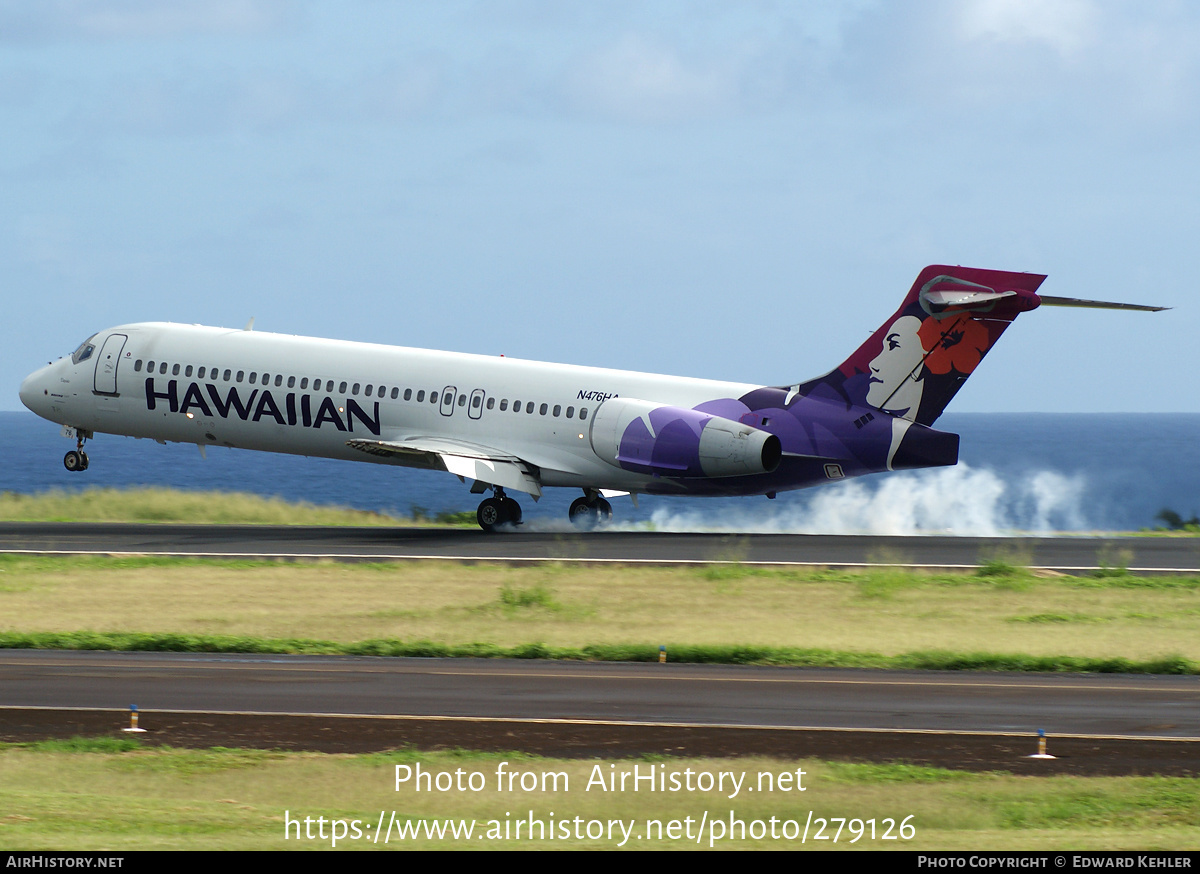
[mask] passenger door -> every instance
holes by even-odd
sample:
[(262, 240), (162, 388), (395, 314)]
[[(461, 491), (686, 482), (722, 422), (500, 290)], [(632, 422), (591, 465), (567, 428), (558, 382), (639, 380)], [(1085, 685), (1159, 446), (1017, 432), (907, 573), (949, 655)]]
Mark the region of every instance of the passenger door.
[(474, 389), (469, 400), (468, 414), (471, 419), (480, 419), (484, 404), (485, 392), (481, 389)]
[(455, 405), (457, 398), (457, 390), (455, 386), (446, 386), (443, 391), (441, 399), (440, 411), (443, 416), (450, 416), (453, 414)]
[(97, 358), (94, 380), (94, 391), (99, 394), (112, 395), (117, 395), (117, 369), (121, 353), (127, 340), (127, 335), (114, 333), (107, 337)]

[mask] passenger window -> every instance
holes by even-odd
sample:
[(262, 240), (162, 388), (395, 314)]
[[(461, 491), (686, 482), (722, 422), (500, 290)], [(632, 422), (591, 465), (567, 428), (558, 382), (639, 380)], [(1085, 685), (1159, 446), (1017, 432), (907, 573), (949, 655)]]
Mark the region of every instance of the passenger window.
[(180, 364), (175, 364), (172, 368), (172, 375), (178, 376), (180, 372)]
[(561, 405), (555, 405), (553, 409), (553, 413), (552, 413), (554, 417), (559, 417), (561, 410)]
[(197, 374), (197, 378), (202, 379), (205, 377), (206, 367), (203, 366), (198, 369)]
[(407, 401), (411, 400), (412, 394), (412, 388), (406, 388), (404, 394), (404, 400)]
[(486, 408), (490, 410), (494, 408), (495, 404), (495, 397), (489, 397), (487, 401)]
[[(282, 375), (276, 374), (274, 378), (274, 385), (277, 387), (281, 386), (282, 382)], [(290, 388), (290, 383), (289, 386)]]
[(481, 406), (482, 398), (477, 395), (472, 398), (472, 405), (473, 409), (479, 409)]
[(508, 407), (508, 399), (502, 399), (500, 403), (500, 411), (507, 411)]
[(347, 383), (343, 380), (340, 384), (338, 392), (340, 394), (345, 394), (347, 387)]
[(244, 376), (244, 371), (238, 371), (236, 375), (236, 383), (242, 383)]
[(513, 409), (514, 413), (520, 413), (522, 408), (522, 402), (516, 399), (513, 403)]
[(580, 420), (586, 420), (587, 416), (587, 408), (580, 408), (579, 415)]
[(225, 369), (223, 377), (224, 381), (228, 382), (231, 378), (231, 369)]
[(566, 410), (566, 418), (573, 418), (574, 410), (574, 406), (568, 406)]
[(467, 398), (466, 394), (460, 394), (458, 398), (458, 406), (461, 407), (465, 406)]
[(417, 399), (416, 397), (417, 402), (423, 402), (425, 393), (423, 389), (417, 392)]
[(153, 373), (155, 368), (155, 363), (152, 359), (147, 362), (147, 373)]
[(545, 416), (548, 411), (548, 406), (545, 402), (540, 405), (540, 415)]
[(438, 392), (430, 392), (430, 402), (434, 404), (438, 402)]
[(191, 377), (193, 372), (193, 365), (187, 365), (183, 374), (187, 377)]
[(256, 383), (257, 376), (256, 372), (250, 372), (249, 376), (249, 380), (248, 380), (251, 385)]
[(296, 383), (296, 378), (293, 376), (289, 376), (287, 382), (287, 388), (294, 388)]
[(307, 389), (308, 385), (308, 378), (307, 377), (300, 379), (300, 389)]
[(352, 389), (352, 394), (356, 396), (359, 394), (360, 384), (354, 383)]
[(166, 362), (161, 362), (159, 370), (160, 374), (166, 374), (168, 366)]
[(143, 362), (141, 359), (136, 359), (134, 367), (135, 372), (139, 372), (142, 370)]
[(399, 395), (399, 391), (398, 387), (393, 387), (391, 391), (391, 399), (396, 400)]

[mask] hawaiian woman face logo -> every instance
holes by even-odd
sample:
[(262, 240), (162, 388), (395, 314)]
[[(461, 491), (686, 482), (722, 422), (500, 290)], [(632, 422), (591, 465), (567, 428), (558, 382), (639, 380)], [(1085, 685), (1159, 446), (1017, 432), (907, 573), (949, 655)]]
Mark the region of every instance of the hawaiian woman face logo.
[(911, 411), (915, 414), (920, 404), (923, 388), (921, 369), (925, 354), (919, 334), (923, 321), (915, 316), (903, 316), (892, 324), (885, 335), (881, 352), (870, 364), (870, 376), (866, 399), (869, 404), (884, 411), (899, 414)]

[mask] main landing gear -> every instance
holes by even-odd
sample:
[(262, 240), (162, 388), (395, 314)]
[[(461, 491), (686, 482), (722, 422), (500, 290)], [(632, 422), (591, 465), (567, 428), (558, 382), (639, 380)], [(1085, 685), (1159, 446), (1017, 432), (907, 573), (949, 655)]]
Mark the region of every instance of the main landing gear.
[[(477, 521), (482, 530), (490, 533), (504, 525), (519, 525), (523, 516), (519, 503), (505, 495), (503, 488), (492, 485), (493, 496), (485, 499), (479, 505), (477, 511)], [(613, 516), (612, 505), (595, 490), (585, 489), (585, 496), (574, 501), (570, 506), (569, 515), (570, 520), (576, 527), (589, 530), (609, 522)]]
[(83, 447), (85, 440), (81, 435), (77, 439), (77, 448), (66, 453), (63, 460), (64, 466), (68, 471), (75, 472), (86, 470), (89, 465), (89, 459), (87, 453), (83, 451)]
[(522, 511), (520, 505), (516, 500), (507, 497), (502, 487), (497, 486), (493, 488), (493, 496), (482, 501), (477, 510), (477, 522), (485, 532), (492, 532), (498, 527), (505, 524), (518, 525), (522, 520)]
[(571, 522), (579, 528), (589, 529), (611, 521), (613, 514), (611, 504), (594, 490), (585, 490), (585, 497), (577, 499), (570, 505), (569, 516)]

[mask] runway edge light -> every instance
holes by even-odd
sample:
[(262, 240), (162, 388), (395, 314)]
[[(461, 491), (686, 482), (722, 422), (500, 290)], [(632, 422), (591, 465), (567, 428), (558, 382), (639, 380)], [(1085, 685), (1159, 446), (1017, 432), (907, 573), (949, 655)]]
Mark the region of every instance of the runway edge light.
[(131, 723), (128, 728), (122, 730), (126, 732), (134, 732), (143, 733), (147, 730), (138, 727), (138, 718), (139, 720), (138, 708), (136, 704), (130, 704), (130, 717)]
[(1056, 759), (1056, 757), (1047, 753), (1047, 744), (1046, 735), (1044, 729), (1038, 729), (1038, 752), (1027, 757), (1038, 759)]

